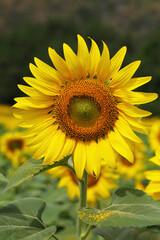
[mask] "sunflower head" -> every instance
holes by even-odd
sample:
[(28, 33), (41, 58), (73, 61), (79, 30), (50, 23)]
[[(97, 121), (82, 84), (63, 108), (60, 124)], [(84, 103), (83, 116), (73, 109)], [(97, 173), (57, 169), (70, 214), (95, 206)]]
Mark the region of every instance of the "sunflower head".
[(2, 153), (10, 160), (14, 166), (18, 166), (20, 165), (26, 161), (26, 159), (23, 155), (23, 154), (26, 150), (26, 141), (25, 139), (20, 132), (7, 132), (1, 137), (0, 144), (0, 149), (1, 153)]
[(64, 59), (59, 56), (54, 49), (49, 48), (49, 55), (53, 63), (52, 67), (35, 58), (35, 65), (30, 64), (30, 69), (35, 78), (27, 77), (24, 78), (25, 82), (31, 86), (25, 86), (19, 85), (19, 88), (29, 96), (25, 97), (16, 98), (15, 111), (15, 116), (21, 120), (20, 126), (27, 128), (26, 135), (30, 146), (33, 152), (33, 158), (37, 159), (44, 158), (43, 164), (50, 164), (61, 159), (65, 156), (72, 154), (73, 164), (78, 178), (81, 179), (83, 174), (84, 168), (90, 175), (98, 177), (103, 159), (110, 168), (116, 168), (116, 154), (119, 154), (133, 164), (134, 157), (127, 139), (136, 142), (141, 141), (133, 131), (147, 133), (147, 128), (140, 119), (151, 114), (150, 112), (139, 109), (134, 105), (150, 102), (157, 98), (157, 94), (151, 93), (144, 93), (134, 92), (133, 90), (142, 85), (150, 81), (152, 77), (144, 77), (132, 78), (135, 72), (140, 65), (140, 61), (136, 61), (121, 69), (120, 70), (126, 51), (126, 47), (122, 47), (111, 59), (108, 48), (103, 41), (103, 50), (101, 54), (95, 41), (91, 39), (91, 49), (89, 50), (83, 38), (78, 34), (78, 50), (76, 55), (67, 44), (63, 44)]
[(143, 177), (144, 179), (144, 172), (146, 169), (146, 163), (145, 165), (146, 160), (146, 156), (144, 152), (146, 150), (146, 146), (142, 143), (136, 143), (132, 144), (132, 149), (134, 157), (134, 161), (135, 162), (131, 163), (128, 161), (123, 157), (119, 155), (117, 163), (117, 172), (123, 177), (129, 179), (133, 179), (139, 182)]

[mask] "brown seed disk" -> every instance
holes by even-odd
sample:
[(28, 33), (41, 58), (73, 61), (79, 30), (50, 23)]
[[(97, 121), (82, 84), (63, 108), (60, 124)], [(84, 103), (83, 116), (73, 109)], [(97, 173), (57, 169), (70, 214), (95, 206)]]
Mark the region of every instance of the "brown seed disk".
[(16, 140), (9, 140), (7, 143), (8, 149), (13, 152), (17, 149), (21, 150), (22, 148), (23, 150), (24, 144), (23, 140), (19, 139), (14, 139)]
[[(58, 124), (62, 131), (72, 138), (72, 137), (78, 140), (82, 140), (89, 141), (94, 140), (99, 138), (103, 135), (108, 134), (111, 128), (113, 128), (118, 115), (118, 112), (116, 99), (113, 94), (113, 90), (108, 86), (105, 85), (105, 84), (93, 79), (93, 80), (88, 79), (86, 80), (82, 80), (69, 83), (62, 89), (60, 94), (55, 101), (54, 107), (53, 109), (54, 115)], [(75, 117), (74, 111), (76, 103), (74, 107), (74, 100), (79, 98), (78, 104), (82, 102), (82, 106), (86, 99), (87, 105), (89, 101), (90, 103), (91, 111), (93, 108), (93, 117), (86, 118), (86, 122), (82, 119), (79, 120), (79, 116)]]

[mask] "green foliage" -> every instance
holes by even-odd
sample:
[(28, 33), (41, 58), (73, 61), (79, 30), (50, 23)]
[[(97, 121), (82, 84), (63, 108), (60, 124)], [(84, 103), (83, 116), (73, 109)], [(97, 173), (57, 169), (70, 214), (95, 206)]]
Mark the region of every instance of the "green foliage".
[(101, 211), (97, 209), (91, 208), (85, 208), (79, 210), (79, 216), (82, 220), (88, 224), (102, 226), (108, 226), (117, 227), (128, 226), (139, 227), (152, 225), (156, 225), (160, 224), (160, 201), (156, 201), (154, 200), (144, 192), (139, 190), (126, 187), (117, 189), (112, 197), (111, 203), (105, 209)]
[(9, 204), (5, 206), (0, 208), (0, 239), (3, 240), (19, 240), (17, 239), (24, 240), (35, 240), (50, 239), (50, 238), (56, 231), (56, 227), (54, 226), (47, 228), (46, 227), (42, 221), (41, 216), (44, 210), (46, 204), (43, 200), (35, 198), (23, 198), (25, 199), (20, 199), (12, 202)]
[(8, 182), (8, 180), (4, 175), (0, 173), (0, 182)]
[(46, 207), (42, 217), (43, 221), (47, 227), (54, 225), (58, 228), (56, 235), (60, 237), (60, 239), (66, 239), (62, 237), (69, 235), (68, 236), (68, 240), (71, 232), (67, 234), (66, 230), (72, 226), (76, 224), (76, 217), (77, 201), (70, 201), (70, 200), (66, 193), (65, 188), (57, 188), (57, 178), (51, 178), (48, 174), (42, 173), (37, 175), (33, 178), (26, 181), (22, 184), (12, 188), (4, 192), (3, 190), (5, 186), (1, 187), (0, 185), (0, 206), (3, 206), (11, 202), (16, 199), (21, 199), (25, 198), (29, 196), (39, 198), (46, 202)]
[(45, 171), (58, 166), (66, 164), (70, 156), (68, 156), (63, 159), (54, 163), (55, 164), (49, 165), (42, 165), (43, 160), (37, 160), (31, 159), (18, 168), (17, 170), (10, 179), (6, 188), (6, 190), (7, 190), (20, 184), (30, 178), (40, 173), (41, 172)]
[(95, 232), (99, 235), (103, 237), (106, 240), (145, 240), (160, 240), (160, 231), (159, 231), (155, 229), (137, 228), (119, 228), (107, 227), (103, 227), (101, 228), (95, 228), (94, 231)]

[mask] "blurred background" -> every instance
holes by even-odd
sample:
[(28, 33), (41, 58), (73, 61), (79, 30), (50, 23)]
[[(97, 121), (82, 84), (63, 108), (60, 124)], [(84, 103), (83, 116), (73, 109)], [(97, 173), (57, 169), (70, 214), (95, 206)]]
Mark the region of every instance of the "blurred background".
[[(143, 0), (98, 0), (67, 0), (39, 0), (35, 1), (29, 0), (0, 0), (0, 104), (13, 104), (16, 96), (22, 96), (22, 92), (18, 89), (17, 84), (24, 84), (23, 79), (24, 76), (31, 76), (28, 66), (35, 56), (51, 65), (51, 62), (48, 55), (48, 46), (53, 48), (63, 57), (62, 48), (63, 41), (71, 46), (77, 52), (77, 43), (76, 34), (81, 34), (87, 42), (90, 47), (90, 41), (87, 37), (93, 38), (102, 49), (101, 39), (106, 42), (110, 50), (112, 57), (122, 46), (127, 45), (128, 51), (123, 66), (135, 60), (142, 60), (142, 63), (135, 76), (142, 76), (153, 75), (153, 81), (138, 89), (139, 91), (160, 92), (160, 33), (159, 29), (160, 23), (160, 0), (154, 0), (149, 1)], [(160, 115), (159, 100), (157, 100), (152, 103), (145, 105), (145, 109), (153, 111), (153, 115)]]

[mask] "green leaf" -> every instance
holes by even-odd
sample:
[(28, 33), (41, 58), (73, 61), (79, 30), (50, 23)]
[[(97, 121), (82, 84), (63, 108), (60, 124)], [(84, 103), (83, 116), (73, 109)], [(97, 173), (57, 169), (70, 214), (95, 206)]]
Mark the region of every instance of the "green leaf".
[(48, 228), (47, 229), (41, 219), (41, 216), (44, 210), (46, 204), (43, 200), (36, 198), (23, 198), (25, 199), (20, 199), (12, 202), (9, 204), (5, 206), (0, 208), (0, 239), (3, 240), (40, 240), (44, 239), (47, 240), (56, 232), (56, 228), (55, 226)]
[(27, 236), (21, 239), (24, 240), (39, 240), (46, 239), (44, 240), (50, 239), (52, 235), (56, 232), (56, 228), (55, 226), (51, 226), (37, 233), (33, 234), (29, 236)]
[(103, 237), (106, 240), (125, 240), (123, 239), (132, 240), (154, 240), (160, 240), (160, 233), (153, 229), (139, 228), (121, 228), (107, 227), (103, 227), (101, 228), (95, 228), (94, 231), (95, 232), (99, 235)]
[[(121, 228), (105, 227), (103, 227), (99, 228), (101, 227), (98, 228), (98, 227), (93, 230), (93, 231), (97, 233), (97, 234), (101, 236), (106, 240), (117, 240), (118, 235), (119, 237), (120, 231), (123, 231), (123, 227), (121, 230)], [(128, 240), (130, 240), (129, 237)]]
[(8, 180), (4, 175), (0, 173), (0, 182), (8, 182)]
[(43, 160), (37, 160), (31, 159), (18, 168), (17, 170), (12, 176), (9, 180), (8, 184), (6, 187), (5, 191), (22, 183), (28, 179), (40, 173), (41, 172), (45, 171), (58, 166), (65, 165), (68, 160), (70, 157), (70, 155), (66, 157), (59, 161), (58, 161), (51, 165), (42, 165)]
[(84, 208), (79, 210), (79, 216), (81, 220), (89, 224), (101, 226), (110, 226), (114, 227), (131, 226), (137, 227), (156, 225), (160, 224), (160, 201), (153, 200), (152, 198), (142, 191), (126, 187), (119, 188), (113, 195), (110, 204), (102, 211), (92, 208)]
[(75, 240), (76, 238), (76, 234), (77, 236), (76, 231), (76, 226), (75, 228), (74, 224), (69, 224), (71, 225), (67, 226), (68, 227), (60, 231), (56, 234), (57, 237), (64, 240)]

